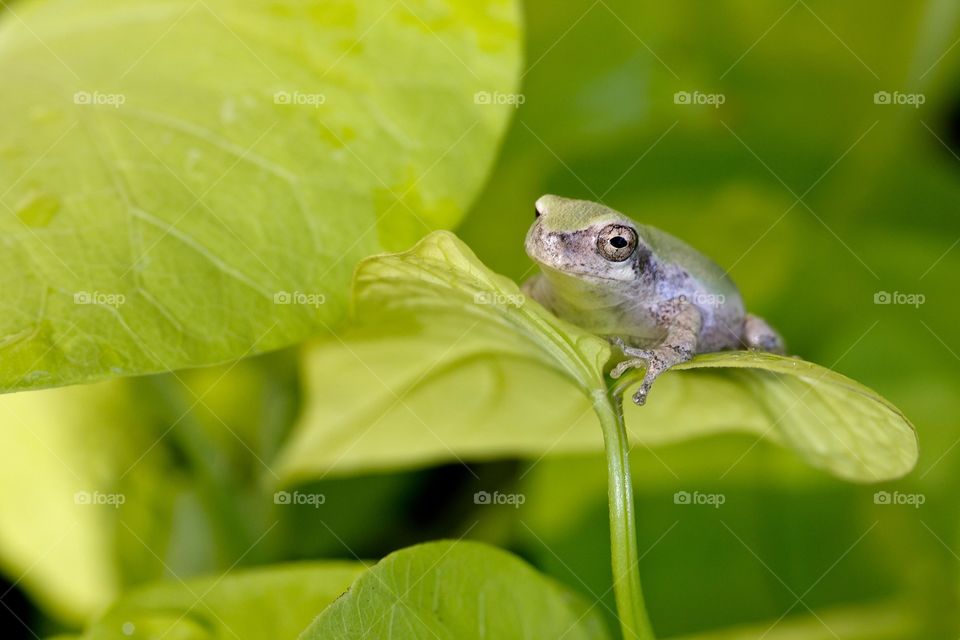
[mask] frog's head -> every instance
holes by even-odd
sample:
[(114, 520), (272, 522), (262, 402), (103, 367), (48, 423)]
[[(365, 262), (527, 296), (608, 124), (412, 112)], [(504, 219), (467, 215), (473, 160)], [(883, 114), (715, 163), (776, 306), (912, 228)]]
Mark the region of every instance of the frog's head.
[(535, 206), (536, 220), (528, 232), (525, 243), (526, 253), (550, 276), (562, 275), (588, 281), (595, 279), (630, 282), (635, 280), (650, 256), (650, 251), (645, 245), (635, 222), (622, 214), (601, 204), (551, 195), (544, 195), (537, 200)]

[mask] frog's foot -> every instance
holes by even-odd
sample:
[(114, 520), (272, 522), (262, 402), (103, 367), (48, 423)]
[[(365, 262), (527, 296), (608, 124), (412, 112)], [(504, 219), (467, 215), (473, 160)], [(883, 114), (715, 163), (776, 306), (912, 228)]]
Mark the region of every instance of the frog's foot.
[(645, 371), (643, 381), (633, 397), (633, 401), (638, 405), (644, 405), (650, 389), (657, 377), (674, 365), (690, 360), (696, 352), (702, 323), (702, 318), (697, 307), (682, 298), (670, 302), (662, 312), (665, 318), (669, 317), (667, 333), (663, 341), (652, 348), (635, 348), (628, 345), (621, 339), (612, 340), (621, 350), (628, 359), (615, 366), (610, 375), (616, 379), (629, 369), (644, 367)]
[(613, 379), (618, 379), (630, 369), (649, 369), (654, 357), (654, 350), (645, 350), (625, 348), (623, 352), (627, 353), (627, 349), (629, 349), (629, 358), (620, 362), (611, 370), (610, 374)]
[(645, 369), (644, 377), (640, 386), (633, 396), (634, 403), (641, 406), (645, 404), (649, 391), (657, 377), (674, 365), (684, 362), (692, 358), (693, 350), (680, 346), (662, 345), (653, 349), (639, 349), (628, 347), (622, 349), (629, 358), (617, 364), (610, 374), (612, 378), (617, 379), (630, 369), (639, 368)]
[(785, 353), (785, 345), (783, 340), (779, 334), (763, 319), (752, 314), (747, 314), (744, 325), (743, 344), (747, 349), (774, 353), (782, 355)]

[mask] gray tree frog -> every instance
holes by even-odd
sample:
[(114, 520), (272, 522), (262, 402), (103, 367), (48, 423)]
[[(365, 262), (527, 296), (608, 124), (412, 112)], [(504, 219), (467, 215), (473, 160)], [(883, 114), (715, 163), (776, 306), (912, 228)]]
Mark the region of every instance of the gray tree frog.
[(594, 202), (544, 195), (536, 201), (535, 221), (526, 237), (525, 250), (542, 272), (523, 283), (523, 291), (559, 317), (606, 338), (621, 350), (625, 358), (610, 372), (615, 379), (631, 368), (645, 368), (644, 378), (633, 399), (636, 404), (644, 405), (650, 388), (657, 377), (672, 366), (690, 360), (695, 354), (741, 348), (784, 353), (784, 341), (761, 317), (746, 313), (739, 291), (723, 269), (684, 242), (656, 228), (639, 224), (615, 210)]

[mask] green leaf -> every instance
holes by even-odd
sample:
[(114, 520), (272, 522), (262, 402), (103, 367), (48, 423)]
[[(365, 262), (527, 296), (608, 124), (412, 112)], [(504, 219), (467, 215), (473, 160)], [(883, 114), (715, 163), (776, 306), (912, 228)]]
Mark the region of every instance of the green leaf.
[[(604, 392), (603, 367), (610, 351), (604, 341), (552, 316), (535, 302), (523, 299), (515, 284), (490, 272), (453, 234), (436, 231), (407, 253), (369, 258), (358, 267), (355, 291), (358, 326), (338, 340), (314, 345), (307, 356), (308, 404), (281, 457), (281, 475), (292, 482), (328, 473), (343, 474), (456, 460), (477, 460), (601, 450), (603, 439), (588, 396)], [(646, 407), (625, 403), (625, 418), (632, 441), (644, 445), (658, 445), (716, 432), (746, 431), (788, 446), (814, 466), (849, 480), (874, 481), (896, 477), (910, 470), (918, 457), (914, 428), (893, 405), (865, 387), (837, 373), (799, 359), (739, 352), (703, 355), (658, 379)]]
[[(512, 280), (493, 273), (452, 233), (438, 231), (409, 251), (400, 254), (377, 256), (364, 261), (358, 268), (354, 283), (354, 312), (361, 322), (369, 324), (372, 319), (405, 315), (418, 325), (430, 319), (412, 311), (429, 309), (440, 326), (446, 319), (471, 318), (470, 337), (477, 335), (488, 341), (488, 348), (513, 357), (525, 357), (555, 369), (588, 390), (603, 383), (602, 367), (611, 353), (606, 342), (555, 317), (536, 304), (525, 304), (526, 299)], [(429, 330), (434, 322), (422, 326)]]
[(317, 613), (339, 596), (367, 568), (359, 562), (315, 562), (266, 567), (229, 573), (222, 576), (180, 581), (174, 579), (135, 590), (125, 595), (85, 631), (83, 640), (107, 640), (175, 638), (179, 640), (200, 640), (242, 637), (246, 640), (269, 640), (294, 637), (307, 626)]
[(474, 542), (441, 541), (410, 547), (389, 555), (358, 579), (346, 594), (322, 612), (301, 636), (301, 640), (389, 638), (396, 640), (431, 638), (466, 640), (494, 638), (506, 640), (535, 637), (540, 638), (598, 639), (609, 638), (597, 609), (538, 573), (523, 561), (497, 548)]
[(404, 248), (431, 229), (456, 224), (482, 183), (511, 110), (508, 104), (485, 104), (475, 93), (513, 91), (519, 62), (518, 10), (513, 0), (340, 1), (323, 3), (211, 0), (199, 3), (113, 0), (85, 3), (50, 0), (25, 3), (3, 13), (0, 23), (0, 119), (8, 124), (0, 133), (0, 269), (6, 305), (0, 317), (0, 390), (35, 388), (221, 362), (296, 342), (342, 318), (350, 275), (357, 260), (379, 250)]
[[(731, 381), (743, 391), (734, 400), (755, 405), (749, 429), (793, 449), (812, 465), (847, 479), (863, 481), (881, 481), (902, 476), (912, 469), (918, 457), (918, 444), (915, 431), (908, 419), (890, 402), (866, 386), (821, 366), (795, 358), (787, 358), (767, 353), (731, 352), (706, 354), (676, 368), (680, 371), (698, 371), (708, 373), (721, 368), (723, 379)], [(631, 405), (627, 415), (635, 415), (637, 424), (642, 421), (641, 408)], [(747, 422), (747, 417), (731, 416), (727, 426), (734, 428), (738, 421)], [(686, 398), (698, 393), (697, 388), (679, 389)], [(708, 407), (699, 413), (705, 418), (710, 412)]]

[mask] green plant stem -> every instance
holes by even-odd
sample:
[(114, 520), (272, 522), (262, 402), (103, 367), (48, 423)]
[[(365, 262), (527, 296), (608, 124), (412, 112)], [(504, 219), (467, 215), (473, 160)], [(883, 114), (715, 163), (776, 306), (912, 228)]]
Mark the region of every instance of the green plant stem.
[(605, 391), (596, 390), (592, 396), (593, 407), (600, 421), (604, 436), (608, 473), (608, 487), (613, 585), (621, 630), (625, 640), (654, 640), (654, 636), (646, 610), (640, 578), (633, 499), (632, 482), (629, 466), (629, 445), (622, 412), (622, 399), (615, 389), (611, 388)]

